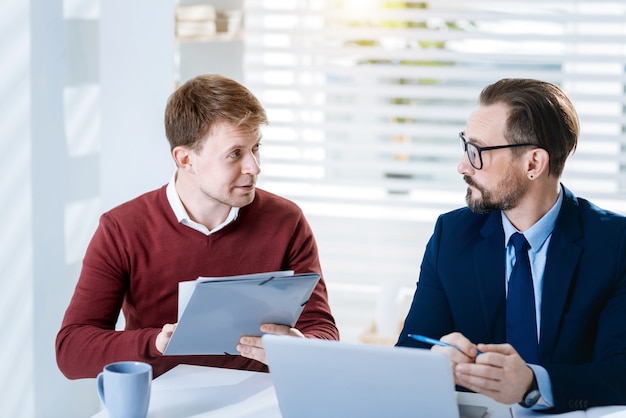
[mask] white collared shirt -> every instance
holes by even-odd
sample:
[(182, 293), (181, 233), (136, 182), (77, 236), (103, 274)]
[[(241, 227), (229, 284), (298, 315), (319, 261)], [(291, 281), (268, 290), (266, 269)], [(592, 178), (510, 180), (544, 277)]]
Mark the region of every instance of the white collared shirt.
[(166, 188), (166, 195), (169, 203), (176, 217), (179, 222), (208, 236), (220, 230), (235, 220), (238, 217), (239, 207), (231, 207), (230, 211), (226, 219), (221, 224), (217, 225), (214, 229), (210, 230), (205, 226), (192, 220), (189, 216), (176, 190), (175, 182), (177, 173), (175, 170)]

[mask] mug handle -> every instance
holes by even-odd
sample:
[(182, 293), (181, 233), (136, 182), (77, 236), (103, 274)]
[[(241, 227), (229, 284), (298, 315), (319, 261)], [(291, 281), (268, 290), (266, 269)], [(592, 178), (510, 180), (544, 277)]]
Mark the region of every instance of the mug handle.
[(104, 374), (105, 373), (101, 372), (97, 375), (96, 379), (97, 387), (98, 394), (103, 404), (104, 403), (105, 404), (104, 383)]

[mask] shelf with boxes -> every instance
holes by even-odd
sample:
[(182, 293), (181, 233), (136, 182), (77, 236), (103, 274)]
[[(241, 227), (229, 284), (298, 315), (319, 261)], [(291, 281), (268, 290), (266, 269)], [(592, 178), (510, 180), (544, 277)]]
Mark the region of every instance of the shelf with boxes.
[(239, 39), (243, 39), (243, 9), (220, 10), (211, 4), (193, 4), (177, 5), (175, 8), (175, 33), (177, 42), (204, 42)]
[(217, 73), (243, 82), (244, 24), (244, 9), (241, 1), (223, 1), (215, 0), (190, 3), (181, 0), (174, 8), (175, 30), (175, 45), (174, 58), (175, 76), (174, 85), (178, 86), (196, 75), (204, 73)]

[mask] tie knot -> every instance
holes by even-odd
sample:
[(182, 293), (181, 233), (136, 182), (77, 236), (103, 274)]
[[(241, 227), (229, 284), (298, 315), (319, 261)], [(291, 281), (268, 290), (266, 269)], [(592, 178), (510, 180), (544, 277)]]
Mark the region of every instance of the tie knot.
[(522, 251), (526, 251), (530, 246), (524, 235), (520, 233), (516, 232), (511, 236), (510, 241), (513, 245), (515, 249), (515, 252), (518, 253)]

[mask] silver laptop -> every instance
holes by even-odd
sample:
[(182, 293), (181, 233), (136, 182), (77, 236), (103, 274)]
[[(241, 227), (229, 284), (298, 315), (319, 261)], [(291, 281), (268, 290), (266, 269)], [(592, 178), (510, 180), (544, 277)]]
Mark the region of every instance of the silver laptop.
[[(283, 418), (344, 418), (351, 417), (368, 418), (396, 417), (460, 418), (450, 361), (444, 355), (425, 349), (398, 347), (390, 347), (271, 335), (263, 335), (263, 342), (281, 413)], [(471, 415), (487, 413), (487, 407), (479, 411), (473, 410)]]

